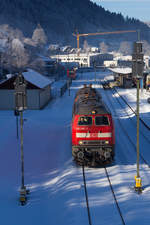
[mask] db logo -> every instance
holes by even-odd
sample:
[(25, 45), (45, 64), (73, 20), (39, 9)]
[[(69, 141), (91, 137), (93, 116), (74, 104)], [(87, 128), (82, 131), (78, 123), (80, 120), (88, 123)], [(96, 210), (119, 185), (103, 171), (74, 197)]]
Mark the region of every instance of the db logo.
[(91, 133), (91, 135), (90, 136), (94, 138), (99, 136), (96, 134), (98, 133)]

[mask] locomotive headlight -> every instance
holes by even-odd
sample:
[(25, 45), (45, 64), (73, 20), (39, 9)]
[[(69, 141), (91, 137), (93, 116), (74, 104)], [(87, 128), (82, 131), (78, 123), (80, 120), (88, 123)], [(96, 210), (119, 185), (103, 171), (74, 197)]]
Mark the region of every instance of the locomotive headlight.
[(79, 141), (79, 144), (82, 145), (83, 143), (83, 141)]
[(96, 110), (94, 110), (93, 109), (92, 114), (96, 114)]
[(109, 144), (109, 141), (105, 141), (105, 144)]

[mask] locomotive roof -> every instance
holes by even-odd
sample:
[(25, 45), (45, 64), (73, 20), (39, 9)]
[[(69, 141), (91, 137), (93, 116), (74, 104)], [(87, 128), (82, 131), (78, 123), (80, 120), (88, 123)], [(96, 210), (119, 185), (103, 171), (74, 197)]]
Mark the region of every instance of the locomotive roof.
[(97, 91), (93, 88), (91, 86), (87, 87), (87, 86), (78, 91), (75, 98), (74, 107), (74, 113), (79, 115), (84, 114), (88, 115), (92, 114), (92, 111), (95, 111), (97, 115), (98, 114), (110, 114), (109, 110), (106, 107), (102, 101), (101, 97)]
[(75, 114), (79, 114), (80, 115), (82, 114), (91, 115), (93, 110), (94, 112), (95, 110), (96, 114), (110, 114), (109, 110), (106, 108), (104, 104), (98, 103), (100, 104), (93, 102), (95, 101), (91, 102), (87, 102), (89, 101), (85, 102), (81, 104), (80, 104), (76, 107)]
[(84, 87), (77, 91), (79, 92), (76, 93), (76, 97), (79, 96), (85, 95), (84, 96), (87, 94), (90, 96), (99, 96), (97, 97), (101, 98), (100, 94), (95, 90), (97, 89), (90, 87), (92, 86), (86, 87), (88, 86)]

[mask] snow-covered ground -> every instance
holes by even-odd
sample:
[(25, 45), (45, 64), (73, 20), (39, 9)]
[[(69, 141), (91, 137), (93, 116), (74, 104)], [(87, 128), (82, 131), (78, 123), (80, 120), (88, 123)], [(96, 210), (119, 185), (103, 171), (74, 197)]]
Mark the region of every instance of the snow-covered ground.
[[(71, 151), (71, 130), (72, 108), (74, 97), (77, 90), (85, 83), (93, 83), (101, 93), (104, 100), (110, 108), (114, 116), (116, 139), (116, 157), (114, 165), (108, 167), (108, 171), (117, 198), (126, 223), (129, 225), (145, 225), (149, 224), (150, 218), (149, 208), (150, 196), (150, 169), (141, 160), (140, 172), (143, 182), (144, 190), (141, 195), (136, 194), (133, 189), (136, 172), (136, 153), (133, 146), (123, 131), (123, 126), (134, 143), (136, 138), (136, 129), (115, 100), (115, 96), (108, 91), (103, 90), (98, 80), (109, 76), (108, 72), (97, 72), (95, 81), (95, 74), (91, 73), (79, 74), (77, 80), (73, 81), (70, 91), (70, 97), (68, 91), (61, 97), (57, 96), (57, 98), (51, 101), (45, 109), (34, 111), (24, 111), (24, 118), (28, 119), (24, 123), (24, 146), (25, 168), (25, 185), (31, 190), (26, 206), (21, 206), (19, 202), (19, 191), (21, 183), (20, 154), (20, 141), (16, 136), (16, 119), (11, 111), (0, 111), (0, 145), (0, 210), (0, 224), (5, 225), (88, 225), (88, 220), (82, 174), (82, 169), (73, 162)], [(96, 169), (90, 168), (86, 168), (87, 187), (92, 221), (93, 225), (117, 225), (121, 224), (121, 220), (117, 211), (110, 189), (109, 184), (104, 173), (103, 168)], [(140, 106), (141, 115), (147, 123), (150, 123), (150, 104), (147, 103), (147, 95), (149, 94), (144, 91), (141, 95)], [(118, 89), (119, 93), (130, 103), (130, 105), (135, 107), (136, 93), (136, 89)], [(150, 161), (149, 145), (142, 137), (140, 148), (141, 152), (144, 150), (144, 157)], [(111, 104), (114, 106), (115, 113), (111, 107)], [(106, 92), (111, 102), (107, 99)]]

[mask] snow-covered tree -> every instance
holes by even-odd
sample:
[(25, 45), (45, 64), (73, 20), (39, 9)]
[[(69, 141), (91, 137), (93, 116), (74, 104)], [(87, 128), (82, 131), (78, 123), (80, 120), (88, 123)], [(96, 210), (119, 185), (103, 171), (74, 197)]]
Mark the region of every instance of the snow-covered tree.
[(11, 27), (11, 26), (7, 24), (2, 24), (4, 25), (0, 25), (0, 39), (2, 34), (4, 34), (2, 35), (6, 37), (4, 38), (9, 37), (9, 39), (14, 40), (12, 39), (19, 38), (17, 39), (21, 40), (25, 37), (24, 36), (21, 30), (20, 30), (16, 28), (15, 29)]
[(36, 47), (36, 45), (34, 41), (32, 40), (34, 39), (28, 38), (24, 38), (24, 44), (26, 44), (30, 46)]
[(24, 44), (18, 39), (16, 38), (15, 40), (14, 38), (11, 44), (11, 62), (13, 66), (19, 69), (22, 69), (27, 66), (29, 60), (29, 56), (25, 48), (24, 49)]
[(90, 46), (88, 44), (87, 40), (84, 40), (83, 47), (84, 52), (88, 53), (90, 50)]
[(100, 45), (100, 52), (104, 54), (108, 52), (108, 46), (104, 43), (106, 42), (101, 42)]
[(45, 63), (41, 58), (37, 58), (31, 62), (30, 67), (31, 68), (42, 74), (46, 73), (45, 72)]
[(123, 41), (122, 43), (121, 41), (120, 47), (118, 51), (124, 55), (130, 55), (132, 52), (131, 48), (131, 44), (129, 42), (125, 41)]
[(145, 55), (150, 55), (150, 44), (145, 40), (141, 42), (143, 42), (143, 51)]
[(40, 24), (38, 24), (36, 29), (34, 31), (32, 36), (32, 40), (36, 43), (37, 46), (45, 45), (47, 41), (47, 37), (45, 33), (43, 28), (42, 28)]

